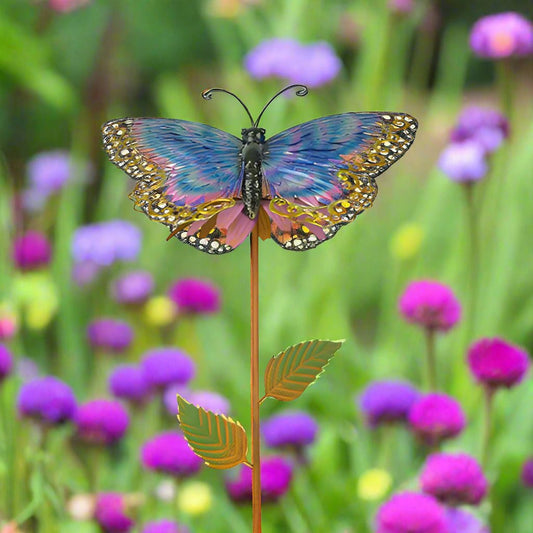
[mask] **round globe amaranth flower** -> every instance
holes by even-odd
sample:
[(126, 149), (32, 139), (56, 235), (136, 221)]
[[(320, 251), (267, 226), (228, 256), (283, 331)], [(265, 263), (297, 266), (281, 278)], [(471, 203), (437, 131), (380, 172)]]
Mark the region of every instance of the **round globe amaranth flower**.
[(430, 280), (422, 280), (411, 282), (406, 288), (399, 301), (399, 309), (401, 313), (408, 322), (416, 324), (429, 330), (438, 331), (447, 331), (453, 327), (461, 318), (461, 305), (450, 287), (436, 281)]
[(319, 428), (315, 419), (307, 413), (302, 411), (293, 411), (289, 410), (272, 416), (264, 421), (261, 427), (262, 433), (265, 443), (268, 447), (279, 448), (287, 447), (299, 450), (313, 443), (316, 437)]
[(76, 437), (83, 442), (88, 444), (109, 445), (116, 443), (125, 435), (129, 425), (129, 417), (127, 412), (121, 403), (115, 400), (100, 399), (96, 399), (80, 405), (76, 413), (75, 422), (77, 428)]
[(419, 253), (424, 237), (424, 230), (419, 224), (413, 223), (407, 223), (398, 228), (398, 229), (394, 234), (390, 242), (390, 249), (392, 256), (400, 260), (408, 260), (413, 258)]
[(0, 303), (0, 341), (6, 341), (11, 339), (16, 334), (18, 327), (18, 321), (17, 316), (12, 309), (11, 305), (1, 302)]
[(127, 350), (131, 344), (134, 334), (133, 330), (129, 324), (125, 321), (108, 318), (103, 318), (94, 320), (90, 323), (87, 329), (87, 334), (90, 345), (97, 350), (115, 354), (120, 354)]
[(387, 471), (382, 469), (374, 468), (366, 471), (359, 477), (357, 485), (357, 494), (360, 499), (367, 501), (376, 501), (382, 499), (392, 486), (392, 479), (390, 473)]
[(522, 468), (521, 477), (523, 483), (525, 487), (533, 488), (533, 457), (531, 457), (525, 461)]
[(158, 327), (163, 327), (171, 324), (176, 319), (177, 313), (177, 306), (171, 299), (165, 296), (157, 296), (149, 299), (144, 308), (144, 317), (147, 323), (150, 325)]
[(0, 383), (8, 376), (10, 375), (13, 367), (13, 359), (12, 355), (10, 351), (4, 344), (0, 343)]
[(304, 45), (293, 39), (283, 38), (274, 38), (261, 43), (248, 53), (244, 61), (245, 67), (251, 76), (257, 79), (272, 77), (282, 78), (291, 83), (305, 84), (311, 87), (318, 87), (332, 81), (338, 74), (343, 65), (330, 44), (324, 42), (320, 42)]
[(525, 350), (511, 344), (500, 338), (482, 338), (473, 344), (469, 349), (467, 358), (470, 370), (476, 380), (486, 387), (493, 389), (504, 387), (511, 387), (521, 382), (528, 370), (530, 365), (528, 354)]
[(147, 523), (142, 529), (142, 533), (190, 533), (190, 530), (186, 526), (182, 525), (170, 520), (160, 520)]
[(109, 266), (118, 261), (132, 261), (137, 258), (141, 247), (141, 234), (138, 228), (129, 222), (122, 220), (113, 220), (79, 227), (74, 233), (71, 246), (74, 263), (90, 262), (101, 267)]
[(496, 110), (473, 105), (463, 109), (458, 118), (456, 125), (451, 133), (451, 139), (452, 143), (462, 143), (466, 141), (474, 142), (481, 146), (486, 153), (491, 153), (497, 149), (509, 135), (510, 129), (508, 119), (500, 112)]
[(48, 265), (52, 255), (50, 243), (45, 235), (36, 231), (28, 231), (23, 235), (15, 239), (13, 243), (13, 252), (12, 254), (15, 265), (18, 269), (26, 271), (38, 269)]
[(177, 497), (177, 504), (180, 511), (191, 516), (196, 516), (206, 513), (212, 507), (213, 499), (213, 493), (210, 485), (204, 482), (196, 481), (189, 481), (180, 488)]
[(220, 290), (212, 283), (204, 280), (193, 278), (179, 280), (170, 287), (168, 295), (173, 302), (178, 306), (178, 310), (183, 313), (200, 314), (216, 313), (220, 307)]
[(488, 485), (487, 480), (480, 465), (475, 458), (467, 454), (461, 453), (456, 454), (442, 453), (436, 453), (429, 456), (424, 465), (420, 478), (422, 490), (448, 505), (479, 505), (487, 493)]
[(181, 478), (187, 477), (192, 475), (199, 471), (203, 463), (202, 458), (195, 454), (189, 446), (186, 439), (181, 433), (174, 431), (167, 431), (159, 434), (147, 441), (143, 446), (141, 452), (141, 459), (144, 466), (148, 469), (165, 473)]
[(414, 386), (407, 382), (398, 380), (387, 380), (372, 382), (364, 389), (358, 399), (359, 406), (367, 422), (371, 427), (375, 427), (383, 423), (400, 422), (405, 422), (412, 406), (420, 396), (419, 392)]
[(465, 510), (458, 508), (452, 508), (446, 508), (446, 514), (445, 518), (447, 527), (446, 532), (449, 533), (490, 533), (489, 528), (484, 525), (476, 516)]
[(438, 445), (442, 441), (456, 436), (460, 434), (466, 425), (466, 419), (462, 408), (458, 401), (452, 397), (441, 393), (431, 393), (423, 396), (413, 404), (408, 416), (409, 423), (412, 430), (420, 439), (421, 441), (430, 446)]
[(146, 379), (145, 374), (142, 368), (136, 365), (119, 365), (114, 369), (109, 378), (108, 386), (111, 392), (115, 397), (129, 401), (133, 403), (140, 404), (146, 400), (150, 393), (150, 387)]
[(177, 394), (179, 394), (186, 400), (193, 405), (201, 407), (206, 410), (218, 414), (228, 415), (230, 411), (230, 404), (228, 399), (221, 395), (215, 392), (202, 390), (194, 391), (187, 390), (183, 385), (171, 385), (164, 391), (163, 400), (168, 411), (174, 415), (178, 414)]
[(454, 142), (447, 146), (441, 154), (438, 161), (438, 167), (447, 177), (456, 182), (467, 183), (475, 182), (480, 180), (488, 173), (488, 164), (486, 158), (486, 152), (484, 146), (480, 143), (474, 140), (469, 140), (461, 142)]
[(153, 292), (154, 286), (154, 280), (152, 274), (146, 271), (133, 271), (122, 276), (115, 281), (112, 286), (112, 293), (115, 300), (119, 303), (129, 305), (140, 305), (145, 303)]
[(72, 162), (69, 153), (64, 150), (53, 150), (55, 151), (42, 152), (31, 158), (27, 166), (27, 173), (30, 190), (36, 190), (46, 195), (59, 191), (63, 188), (72, 176)]
[[(262, 460), (261, 465), (261, 492), (263, 501), (268, 502), (274, 502), (280, 499), (289, 489), (293, 474), (293, 469), (291, 465), (285, 458), (273, 456)], [(226, 481), (226, 487), (230, 497), (234, 501), (238, 503), (247, 503), (252, 501), (252, 470), (247, 466), (241, 465), (236, 477)]]
[(411, 492), (403, 492), (393, 496), (380, 507), (376, 519), (376, 533), (448, 533), (446, 525), (445, 514), (445, 510), (432, 496)]
[(147, 381), (152, 387), (161, 389), (173, 384), (185, 385), (194, 377), (196, 370), (195, 364), (189, 356), (182, 351), (178, 349), (170, 347), (163, 347), (146, 352), (141, 362), (142, 367)]
[(533, 53), (533, 26), (530, 21), (521, 15), (515, 12), (504, 12), (483, 17), (476, 22), (472, 28), (470, 35), (470, 46), (474, 53), (480, 57), (494, 59), (500, 59), (515, 56), (525, 56)]
[(95, 519), (105, 533), (128, 533), (134, 527), (134, 522), (126, 513), (127, 510), (124, 496), (119, 493), (101, 493), (96, 497), (95, 514)]
[(55, 377), (51, 376), (46, 376), (24, 383), (21, 387), (18, 397), (17, 405), (19, 413), (23, 416), (34, 418), (40, 422), (48, 425), (55, 424), (60, 424), (70, 420), (75, 416), (76, 408), (76, 399), (70, 387), (62, 381)]

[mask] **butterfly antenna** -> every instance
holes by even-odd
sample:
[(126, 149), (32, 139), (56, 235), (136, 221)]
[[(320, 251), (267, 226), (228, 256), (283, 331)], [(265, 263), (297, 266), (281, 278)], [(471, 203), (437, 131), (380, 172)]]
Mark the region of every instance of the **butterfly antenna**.
[(294, 88), (296, 88), (295, 94), (298, 96), (304, 96), (308, 94), (308, 89), (305, 85), (297, 84), (293, 84), (288, 86), (281, 90), (277, 93), (269, 100), (260, 113), (257, 119), (253, 125), (254, 127), (258, 127), (259, 122), (264, 112), (271, 103), (279, 96), (285, 92)]
[(202, 97), (206, 100), (211, 100), (214, 92), (220, 92), (228, 94), (234, 97), (243, 107), (247, 113), (251, 121), (252, 127), (254, 126), (254, 121), (252, 116), (249, 110), (242, 100), (238, 96), (231, 92), (225, 89), (219, 88), (212, 88), (202, 91)]

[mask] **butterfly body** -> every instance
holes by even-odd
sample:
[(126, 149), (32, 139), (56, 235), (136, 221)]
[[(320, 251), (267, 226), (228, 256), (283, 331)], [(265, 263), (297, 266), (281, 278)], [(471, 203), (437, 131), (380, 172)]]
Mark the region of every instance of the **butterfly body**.
[(266, 139), (264, 129), (257, 126), (263, 112), (250, 128), (243, 129), (240, 138), (207, 125), (181, 120), (145, 118), (129, 118), (110, 121), (103, 126), (104, 147), (111, 161), (137, 182), (130, 196), (136, 206), (152, 219), (167, 225), (171, 231), (170, 235), (204, 252), (218, 254), (230, 252), (242, 242), (257, 223), (261, 239), (271, 238), (284, 249), (301, 251), (313, 248), (334, 236), (338, 230), (371, 206), (377, 193), (375, 178), (403, 155), (413, 142), (417, 126), (416, 120), (406, 113), (346, 113), (322, 117), (293, 127)]

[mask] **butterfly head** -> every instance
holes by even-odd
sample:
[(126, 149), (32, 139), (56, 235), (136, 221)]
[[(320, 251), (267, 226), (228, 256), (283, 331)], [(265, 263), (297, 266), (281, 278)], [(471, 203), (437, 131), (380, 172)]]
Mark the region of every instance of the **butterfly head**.
[(242, 142), (245, 144), (252, 143), (256, 143), (263, 144), (265, 141), (265, 134), (266, 132), (264, 128), (250, 127), (252, 128), (243, 128), (241, 132), (242, 136)]

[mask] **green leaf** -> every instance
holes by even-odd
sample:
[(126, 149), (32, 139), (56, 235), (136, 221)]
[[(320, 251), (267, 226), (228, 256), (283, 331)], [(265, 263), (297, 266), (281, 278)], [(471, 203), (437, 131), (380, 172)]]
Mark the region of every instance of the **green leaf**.
[(177, 396), (179, 409), (178, 419), (184, 435), (193, 451), (203, 459), (208, 466), (217, 469), (223, 469), (230, 468), (246, 461), (247, 445), (247, 437), (244, 429), (241, 424), (226, 416), (215, 414), (200, 407), (196, 407), (179, 395)]
[(284, 401), (289, 401), (298, 398), (308, 386), (314, 383), (344, 341), (310, 340), (291, 346), (270, 360), (265, 371), (265, 395), (261, 402), (267, 397), (272, 397)]

